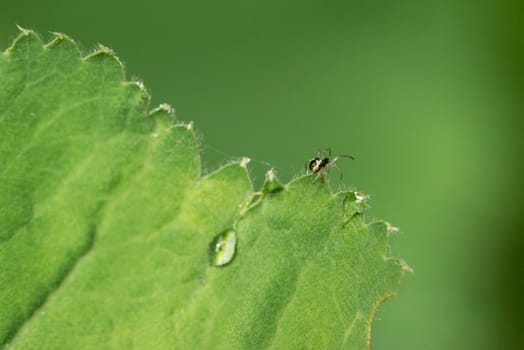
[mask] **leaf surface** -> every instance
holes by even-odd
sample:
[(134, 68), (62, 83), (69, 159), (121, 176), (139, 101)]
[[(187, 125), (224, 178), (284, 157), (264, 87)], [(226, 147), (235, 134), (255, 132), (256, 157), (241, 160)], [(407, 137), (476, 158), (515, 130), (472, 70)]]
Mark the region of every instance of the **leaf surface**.
[[(0, 344), (7, 348), (90, 349), (183, 349), (332, 348), (363, 349), (368, 347), (374, 312), (384, 299), (394, 294), (406, 265), (390, 256), (388, 239), (391, 228), (386, 222), (365, 222), (365, 198), (354, 192), (331, 193), (324, 180), (305, 175), (282, 187), (270, 172), (261, 192), (254, 193), (244, 162), (232, 162), (203, 177), (200, 172), (200, 150), (191, 124), (176, 123), (168, 105), (149, 111), (149, 96), (140, 83), (125, 81), (121, 63), (107, 47), (83, 58), (72, 40), (60, 34), (46, 46), (32, 31), (24, 30), (0, 58)], [(233, 257), (217, 259), (214, 251), (226, 247)], [(217, 243), (227, 232), (229, 240), (221, 246)]]

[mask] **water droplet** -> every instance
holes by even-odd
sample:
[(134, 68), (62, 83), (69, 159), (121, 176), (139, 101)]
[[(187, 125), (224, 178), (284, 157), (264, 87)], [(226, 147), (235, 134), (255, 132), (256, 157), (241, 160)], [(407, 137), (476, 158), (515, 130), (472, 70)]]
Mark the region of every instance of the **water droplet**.
[(232, 229), (227, 229), (227, 230), (217, 235), (212, 241), (209, 248), (210, 261), (212, 265), (218, 266), (222, 266), (229, 263), (233, 258), (235, 253), (236, 245), (236, 232)]
[(364, 202), (368, 197), (368, 195), (362, 193), (356, 192), (354, 192), (355, 198), (356, 198), (355, 202), (356, 204), (360, 204), (364, 203)]

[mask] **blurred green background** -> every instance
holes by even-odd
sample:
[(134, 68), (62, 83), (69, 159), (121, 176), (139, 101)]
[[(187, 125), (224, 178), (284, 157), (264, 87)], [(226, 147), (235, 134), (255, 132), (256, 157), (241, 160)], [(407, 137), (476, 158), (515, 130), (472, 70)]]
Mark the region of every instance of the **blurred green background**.
[[(373, 329), (374, 349), (524, 349), (523, 183), (524, 107), (524, 5), (519, 1), (318, 1), (142, 1), (72, 1), (30, 0), (3, 2), (0, 12), (0, 42), (5, 49), (17, 34), (16, 24), (38, 31), (47, 40), (55, 30), (72, 36), (87, 54), (99, 43), (112, 47), (126, 64), (128, 77), (142, 79), (151, 93), (154, 105), (167, 101), (176, 107), (178, 119), (192, 121), (204, 137), (205, 168), (211, 169), (233, 157), (248, 156), (254, 159), (253, 173), (259, 185), (270, 162), (284, 182), (303, 171), (304, 162), (316, 153), (317, 148), (332, 147), (335, 153), (355, 154), (356, 162), (343, 161), (344, 182), (372, 195), (370, 215), (386, 219), (403, 230), (393, 242), (394, 252), (406, 259), (416, 272), (406, 277), (396, 297), (382, 305)], [(339, 185), (332, 176), (333, 187)]]

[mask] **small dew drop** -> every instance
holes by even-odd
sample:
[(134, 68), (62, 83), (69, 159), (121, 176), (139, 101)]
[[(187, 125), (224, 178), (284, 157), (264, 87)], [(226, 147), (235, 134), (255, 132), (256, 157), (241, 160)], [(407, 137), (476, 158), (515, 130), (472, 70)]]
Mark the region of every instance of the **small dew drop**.
[(216, 236), (211, 243), (209, 249), (210, 260), (212, 265), (218, 266), (222, 266), (228, 264), (233, 258), (235, 253), (236, 247), (236, 233), (233, 229), (229, 229), (221, 233)]
[(355, 199), (354, 203), (358, 206), (356, 208), (358, 213), (363, 213), (366, 208), (367, 204), (367, 199), (370, 197), (367, 194), (359, 192), (354, 192)]

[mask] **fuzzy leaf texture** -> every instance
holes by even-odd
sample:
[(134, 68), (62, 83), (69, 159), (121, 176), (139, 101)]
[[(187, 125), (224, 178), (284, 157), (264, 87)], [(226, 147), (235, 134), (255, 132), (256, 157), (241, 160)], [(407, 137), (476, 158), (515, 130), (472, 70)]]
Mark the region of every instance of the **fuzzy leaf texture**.
[(254, 192), (244, 162), (232, 162), (205, 176), (201, 176), (200, 149), (191, 124), (176, 123), (171, 107), (164, 105), (150, 111), (148, 94), (140, 83), (125, 81), (122, 64), (109, 49), (103, 48), (83, 58), (74, 42), (60, 33), (45, 46), (35, 33), (24, 29), (11, 46), (0, 55), (0, 345), (6, 349), (369, 349), (371, 326), (378, 304), (394, 294), (407, 265), (389, 254), (390, 225), (382, 221), (367, 222), (364, 215), (365, 198), (355, 192), (332, 193), (325, 182), (307, 174), (283, 186), (270, 171), (260, 192)]

